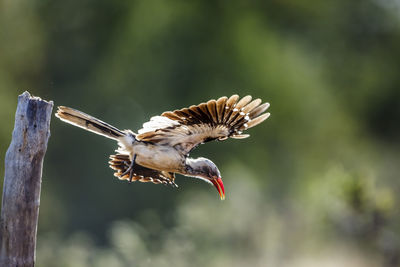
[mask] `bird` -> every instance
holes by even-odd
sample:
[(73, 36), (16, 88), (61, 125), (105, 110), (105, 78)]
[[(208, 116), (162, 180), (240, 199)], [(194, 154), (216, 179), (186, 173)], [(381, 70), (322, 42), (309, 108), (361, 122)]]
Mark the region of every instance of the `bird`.
[(64, 106), (59, 106), (55, 116), (65, 122), (119, 142), (115, 154), (110, 156), (109, 166), (115, 171), (113, 175), (121, 180), (146, 182), (176, 186), (174, 174), (180, 174), (186, 176), (200, 179), (213, 185), (217, 190), (221, 200), (225, 200), (225, 190), (219, 169), (211, 160), (203, 157), (193, 158), (189, 156), (190, 152), (199, 145), (214, 140), (222, 141), (229, 138), (242, 139), (249, 137), (244, 131), (261, 123), (269, 117), (270, 113), (265, 111), (271, 106), (268, 102), (263, 103), (259, 98), (253, 100), (250, 95), (241, 98), (236, 94), (229, 97), (225, 96), (185, 108), (164, 112), (160, 115), (151, 117), (136, 133), (131, 130), (121, 130), (109, 124), (78, 110)]

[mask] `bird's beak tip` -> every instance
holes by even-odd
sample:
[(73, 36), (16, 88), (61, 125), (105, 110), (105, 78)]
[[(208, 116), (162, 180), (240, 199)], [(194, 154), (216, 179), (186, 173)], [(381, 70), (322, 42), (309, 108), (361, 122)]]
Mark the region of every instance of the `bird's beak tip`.
[(222, 178), (220, 177), (216, 177), (218, 178), (214, 178), (211, 180), (213, 184), (216, 188), (220, 196), (221, 201), (222, 200), (225, 200), (225, 193), (224, 186), (222, 180)]

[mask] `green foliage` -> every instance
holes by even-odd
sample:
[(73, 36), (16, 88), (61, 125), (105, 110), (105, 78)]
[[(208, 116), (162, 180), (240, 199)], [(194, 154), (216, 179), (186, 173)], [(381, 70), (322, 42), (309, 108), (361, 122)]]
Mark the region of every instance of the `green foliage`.
[(263, 124), (249, 131), (251, 138), (244, 140), (231, 140), (199, 147), (192, 155), (209, 157), (218, 165), (224, 178), (227, 200), (220, 202), (214, 189), (200, 181), (178, 176), (179, 189), (140, 183), (126, 184), (115, 179), (106, 163), (116, 146), (113, 142), (72, 127), (54, 119), (43, 179), (37, 257), (39, 266), (245, 266), (327, 266), (334, 258), (339, 266), (397, 266), (400, 261), (398, 191), (400, 118), (399, 89), (400, 26), (396, 7), (389, 1), (213, 1), (76, 1), (4, 1), (0, 10), (0, 86), (0, 160), (4, 160), (5, 151), (10, 141), (17, 95), (25, 90), (61, 105), (75, 107), (123, 129), (137, 130), (149, 117), (165, 111), (236, 93), (253, 95), (271, 103), (271, 117)]

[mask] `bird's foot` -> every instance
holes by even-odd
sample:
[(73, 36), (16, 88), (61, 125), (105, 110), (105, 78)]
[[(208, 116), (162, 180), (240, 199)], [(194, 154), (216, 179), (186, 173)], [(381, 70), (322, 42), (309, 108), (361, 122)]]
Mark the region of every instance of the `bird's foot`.
[[(129, 183), (133, 182), (132, 181), (133, 173), (133, 168), (135, 163), (136, 157), (137, 155), (135, 154), (127, 170), (120, 175), (121, 179), (124, 176), (129, 173)], [(128, 164), (126, 162), (125, 163), (128, 167)]]

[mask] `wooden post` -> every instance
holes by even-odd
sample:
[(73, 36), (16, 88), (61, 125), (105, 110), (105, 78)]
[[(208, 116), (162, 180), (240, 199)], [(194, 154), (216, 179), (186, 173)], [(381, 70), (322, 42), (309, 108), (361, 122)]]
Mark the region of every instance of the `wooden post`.
[(11, 266), (15, 267), (30, 266), (34, 266), (35, 260), (36, 238), (40, 198), (42, 169), (44, 156), (47, 149), (47, 145), (50, 134), (49, 128), (53, 105), (53, 101), (47, 102), (37, 97), (33, 97), (27, 92), (25, 92), (18, 97), (18, 104), (15, 119), (15, 124), (11, 143), (6, 153), (5, 160), (5, 171), (1, 214), (0, 221), (0, 266), (5, 267)]

